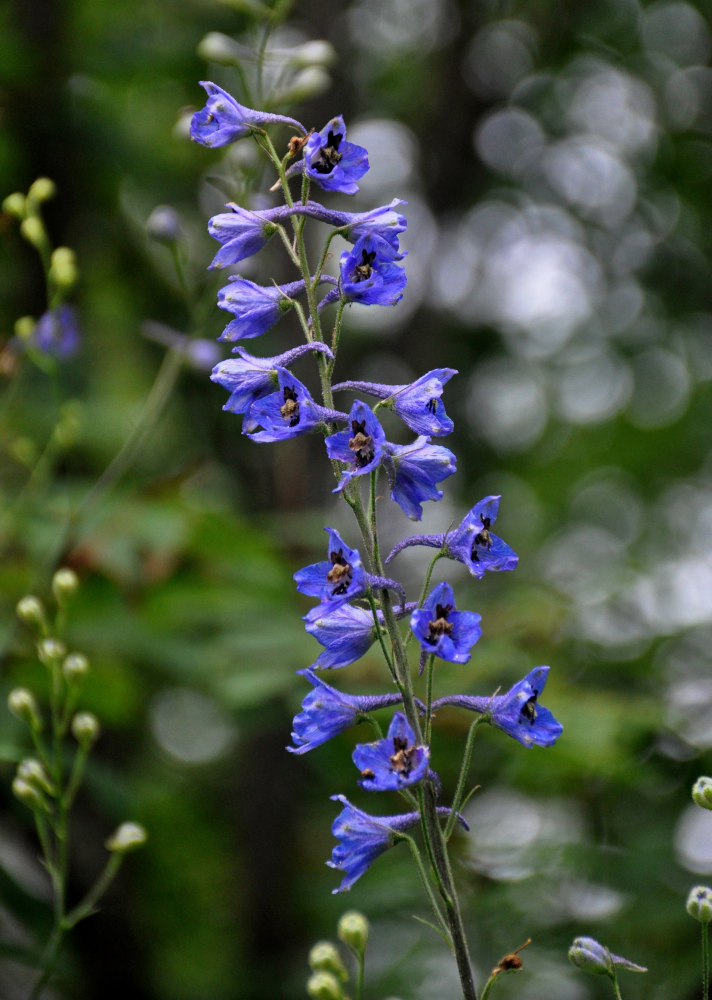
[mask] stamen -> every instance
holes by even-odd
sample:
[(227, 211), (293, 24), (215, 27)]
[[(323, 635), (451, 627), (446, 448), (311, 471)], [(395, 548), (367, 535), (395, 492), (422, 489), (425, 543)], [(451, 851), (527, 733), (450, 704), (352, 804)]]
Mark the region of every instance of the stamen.
[(352, 421), (352, 431), (354, 436), (349, 439), (349, 447), (354, 453), (355, 462), (357, 466), (363, 467), (369, 464), (373, 459), (375, 455), (375, 450), (373, 444), (373, 438), (366, 433), (365, 420), (361, 421)]
[(285, 386), (283, 390), (284, 403), (280, 410), (281, 415), (285, 420), (289, 420), (289, 426), (292, 427), (296, 426), (300, 420), (299, 403), (297, 395), (293, 387)]
[(433, 397), (428, 401), (427, 405), (427, 409), (432, 415), (436, 415), (437, 405), (437, 397)]
[(353, 575), (353, 571), (352, 567), (343, 556), (343, 550), (339, 548), (338, 552), (330, 552), (330, 559), (332, 567), (327, 574), (327, 581), (334, 586), (332, 592), (332, 596), (341, 595), (346, 592), (351, 582)]
[(394, 771), (407, 777), (413, 769), (417, 761), (417, 749), (414, 745), (409, 747), (406, 740), (399, 737), (393, 738), (394, 754), (390, 756), (389, 761)]
[(327, 139), (327, 145), (321, 148), (317, 157), (313, 160), (311, 165), (314, 170), (321, 174), (326, 174), (330, 173), (342, 158), (342, 154), (337, 151), (343, 137), (342, 135), (329, 131)]
[(373, 264), (377, 256), (376, 251), (367, 252), (363, 249), (361, 262), (354, 267), (353, 278), (354, 282), (358, 283), (369, 279), (373, 270)]
[(536, 703), (539, 692), (535, 692), (523, 705), (520, 711), (520, 715), (522, 718), (528, 720), (533, 725), (537, 717)]
[[(492, 540), (489, 528), (490, 530), (491, 518), (481, 515), (481, 521), (483, 526), (481, 531), (475, 536), (474, 543), (485, 547), (489, 550), (491, 550), (492, 544)], [(474, 549), (473, 551), (473, 559), (474, 557)]]
[(453, 632), (454, 624), (448, 621), (449, 614), (453, 609), (452, 605), (443, 606), (437, 603), (436, 608), (436, 620), (428, 622), (429, 633), (425, 638), (428, 643), (435, 645), (442, 635), (449, 635)]

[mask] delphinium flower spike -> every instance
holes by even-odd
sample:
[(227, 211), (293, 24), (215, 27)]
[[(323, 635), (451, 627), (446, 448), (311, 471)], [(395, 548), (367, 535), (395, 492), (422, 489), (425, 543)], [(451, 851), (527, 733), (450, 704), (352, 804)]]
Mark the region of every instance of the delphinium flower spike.
[(279, 124), (289, 125), (304, 134), (308, 131), (296, 119), (246, 108), (228, 93), (214, 83), (202, 80), (200, 84), (208, 95), (205, 106), (192, 116), (190, 130), (191, 138), (202, 145), (209, 147), (220, 147), (233, 142), (250, 134), (255, 127), (260, 128), (268, 125)]

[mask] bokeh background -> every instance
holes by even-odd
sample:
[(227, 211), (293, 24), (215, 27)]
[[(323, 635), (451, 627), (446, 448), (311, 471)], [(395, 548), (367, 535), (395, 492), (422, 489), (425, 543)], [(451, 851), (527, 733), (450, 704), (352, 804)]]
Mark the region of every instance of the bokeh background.
[[(471, 779), (480, 787), (467, 809), (473, 832), (457, 840), (455, 861), (478, 978), (530, 936), (524, 972), (499, 983), (500, 996), (576, 1000), (606, 996), (608, 986), (570, 968), (565, 953), (574, 935), (589, 934), (652, 971), (623, 982), (626, 997), (696, 997), (698, 927), (684, 911), (687, 890), (712, 874), (712, 821), (689, 800), (692, 780), (712, 767), (712, 271), (709, 258), (712, 206), (712, 20), (708, 3), (676, 0), (563, 3), (550, 0), (301, 0), (279, 6), (263, 60), (262, 97), (317, 128), (339, 111), (373, 164), (356, 199), (328, 202), (361, 211), (399, 197), (407, 200), (408, 291), (396, 309), (349, 309), (338, 376), (398, 383), (443, 365), (460, 370), (445, 392), (459, 467), (440, 504), (427, 504), (423, 530), (442, 531), (487, 493), (504, 495), (497, 530), (521, 556), (517, 572), (474, 581), (452, 564), (437, 567), (456, 587), (459, 605), (482, 613), (485, 632), (467, 667), (438, 665), (438, 692), (490, 693), (544, 662), (552, 667), (544, 700), (566, 727), (555, 749), (526, 750), (492, 729), (478, 737)], [(375, 923), (367, 970), (369, 998), (457, 996), (451, 961), (437, 936), (411, 917), (428, 913), (404, 847), (381, 858), (347, 897), (331, 896), (332, 793), (344, 792), (373, 812), (398, 810), (357, 792), (350, 758), (355, 731), (296, 760), (283, 750), (306, 686), (296, 673), (320, 651), (300, 622), (310, 603), (295, 593), (292, 572), (323, 556), (323, 524), (354, 530), (331, 494), (330, 471), (316, 440), (259, 447), (246, 440), (207, 369), (228, 351), (213, 343), (226, 322), (214, 299), (226, 276), (205, 271), (215, 249), (205, 223), (229, 199), (249, 201), (267, 176), (249, 143), (211, 152), (186, 140), (187, 115), (204, 102), (198, 80), (211, 78), (245, 101), (257, 101), (255, 60), (226, 39), (253, 50), (266, 39), (258, 0), (162, 0), (99, 4), (86, 0), (11, 0), (0, 9), (0, 196), (50, 175), (59, 189), (45, 213), (52, 240), (77, 251), (82, 277), (75, 297), (84, 334), (81, 352), (51, 372), (40, 371), (12, 347), (15, 320), (45, 310), (42, 269), (11, 215), (0, 215), (0, 334), (4, 343), (0, 424), (2, 688), (43, 683), (28, 634), (14, 623), (14, 604), (29, 591), (45, 596), (52, 569), (71, 564), (83, 580), (69, 623), (68, 637), (93, 663), (83, 702), (101, 717), (103, 730), (76, 813), (71, 893), (76, 897), (101, 867), (104, 837), (125, 817), (146, 824), (150, 844), (128, 861), (97, 916), (78, 928), (64, 957), (55, 997), (155, 1000), (254, 1000), (302, 997), (309, 945), (332, 934), (340, 912), (355, 905)], [(50, 927), (48, 886), (39, 864), (30, 813), (10, 796), (15, 761), (28, 750), (22, 724), (0, 712), (2, 811), (0, 838), (0, 994), (10, 1000), (27, 995), (24, 962)], [(446, 789), (452, 788), (468, 719), (442, 711), (433, 756)], [(185, 296), (167, 247), (148, 238), (145, 221), (160, 203), (181, 212)], [(375, 652), (334, 679), (352, 691), (380, 690), (384, 669)], [(290, 277), (275, 246), (240, 268), (262, 282)], [(247, 348), (270, 356), (294, 344), (298, 329), (287, 321)], [(414, 596), (428, 555), (413, 548), (392, 564)], [(399, 510), (385, 500), (381, 516), (386, 545), (412, 530)], [(137, 445), (109, 486), (86, 496), (128, 438)], [(160, 343), (178, 335), (212, 341), (178, 359)], [(294, 48), (316, 38), (334, 46), (330, 65), (323, 47), (295, 60)], [(49, 439), (52, 452), (32, 475)]]

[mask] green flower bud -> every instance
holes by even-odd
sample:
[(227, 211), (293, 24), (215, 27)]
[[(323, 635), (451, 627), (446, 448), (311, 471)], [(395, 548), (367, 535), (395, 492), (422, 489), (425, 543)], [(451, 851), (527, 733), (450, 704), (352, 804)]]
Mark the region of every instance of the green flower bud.
[(25, 196), (19, 192), (14, 192), (6, 197), (2, 203), (2, 210), (21, 219), (25, 216)]
[(42, 721), (37, 703), (33, 694), (27, 688), (16, 688), (11, 690), (8, 696), (8, 707), (11, 713), (26, 723), (34, 730), (39, 731), (42, 727)]
[(29, 340), (37, 324), (36, 318), (28, 315), (19, 318), (14, 322), (14, 329), (15, 335), (21, 340)]
[(74, 737), (83, 748), (88, 748), (98, 739), (100, 732), (100, 725), (98, 719), (93, 713), (87, 712), (76, 713), (71, 722), (71, 730)]
[(128, 821), (121, 824), (107, 840), (105, 843), (107, 850), (117, 853), (126, 853), (137, 849), (145, 844), (147, 837), (147, 833), (144, 827), (137, 823)]
[(245, 48), (230, 37), (220, 32), (208, 32), (198, 44), (197, 52), (199, 56), (207, 61), (215, 62), (225, 65), (235, 65), (245, 58)]
[(320, 971), (313, 974), (309, 979), (307, 983), (307, 993), (312, 1000), (342, 1000), (343, 995), (340, 983), (335, 976), (328, 972), (324, 971)]
[(16, 612), (21, 621), (32, 626), (38, 626), (43, 629), (46, 627), (46, 620), (45, 611), (41, 601), (33, 595), (27, 595), (18, 602)]
[(54, 573), (51, 584), (53, 594), (58, 604), (63, 604), (75, 594), (79, 586), (79, 581), (77, 575), (71, 568), (64, 567), (59, 569)]
[(28, 193), (28, 197), (36, 201), (41, 202), (52, 199), (56, 194), (56, 185), (52, 180), (46, 177), (40, 177), (35, 180), (30, 187)]
[(89, 670), (89, 662), (86, 656), (81, 653), (71, 653), (65, 659), (62, 664), (62, 671), (64, 676), (68, 683), (78, 683), (85, 677)]
[(705, 776), (700, 776), (696, 781), (692, 789), (692, 797), (696, 804), (703, 808), (712, 810), (712, 778)]
[(16, 777), (50, 795), (54, 795), (54, 788), (44, 767), (41, 762), (34, 758), (26, 758), (19, 763)]
[(337, 933), (340, 940), (358, 952), (364, 952), (368, 939), (370, 927), (369, 922), (363, 914), (355, 910), (349, 910), (344, 913), (339, 920), (337, 927)]
[(33, 785), (18, 776), (13, 779), (12, 786), (13, 794), (22, 802), (33, 809), (41, 809), (47, 812), (48, 808), (47, 803), (39, 789)]
[(571, 962), (584, 971), (608, 975), (612, 979), (615, 974), (615, 970), (619, 968), (645, 973), (647, 969), (626, 959), (611, 953), (609, 949), (590, 937), (577, 937), (573, 942), (567, 954)]
[(51, 666), (54, 661), (61, 660), (66, 654), (66, 647), (63, 642), (53, 637), (49, 637), (42, 639), (38, 644), (37, 648), (39, 660), (47, 666)]
[(67, 247), (57, 247), (51, 255), (49, 275), (56, 285), (66, 292), (70, 290), (75, 286), (78, 279), (78, 271), (75, 252)]
[(43, 247), (47, 239), (43, 225), (40, 219), (35, 216), (28, 216), (21, 221), (20, 226), (20, 231), (26, 240), (36, 247)]
[(701, 923), (708, 924), (712, 919), (712, 889), (705, 886), (696, 886), (689, 893), (686, 905), (687, 912), (693, 917)]
[(310, 967), (314, 972), (321, 971), (329, 972), (345, 982), (348, 978), (348, 972), (342, 960), (340, 953), (334, 944), (328, 941), (319, 941), (311, 948), (308, 959)]

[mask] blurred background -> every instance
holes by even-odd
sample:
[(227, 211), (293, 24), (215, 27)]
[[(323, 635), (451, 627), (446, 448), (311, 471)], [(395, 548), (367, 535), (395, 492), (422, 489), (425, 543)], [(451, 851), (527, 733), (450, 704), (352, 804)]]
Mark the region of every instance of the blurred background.
[[(436, 366), (460, 370), (444, 392), (459, 466), (439, 504), (426, 504), (422, 531), (443, 531), (487, 493), (503, 494), (497, 530), (520, 555), (519, 569), (476, 582), (454, 564), (437, 564), (456, 589), (458, 604), (482, 614), (484, 633), (467, 667), (438, 663), (437, 691), (488, 694), (544, 662), (552, 666), (544, 701), (566, 727), (555, 749), (525, 749), (492, 729), (478, 735), (471, 781), (481, 786), (466, 810), (473, 832), (456, 840), (455, 861), (478, 979), (530, 936), (523, 972), (498, 984), (500, 997), (584, 1000), (608, 995), (608, 986), (569, 967), (565, 953), (574, 935), (589, 934), (652, 972), (622, 982), (625, 997), (695, 997), (698, 985), (698, 927), (683, 909), (688, 890), (712, 874), (712, 815), (691, 804), (690, 784), (712, 766), (712, 270), (709, 257), (712, 207), (712, 17), (702, 0), (608, 0), (587, 4), (532, 0), (352, 0), (344, 3), (183, 0), (97, 4), (87, 0), (9, 0), (0, 11), (0, 197), (49, 175), (58, 186), (44, 213), (52, 242), (75, 249), (82, 277), (74, 299), (84, 337), (78, 353), (42, 372), (13, 341), (15, 320), (46, 310), (42, 269), (11, 214), (0, 215), (0, 404), (2, 689), (43, 683), (29, 633), (15, 624), (14, 605), (28, 591), (45, 597), (52, 570), (68, 563), (83, 581), (67, 627), (69, 643), (92, 661), (83, 704), (104, 726), (75, 814), (71, 896), (78, 897), (102, 866), (104, 838), (125, 817), (148, 827), (149, 845), (129, 859), (97, 916), (79, 926), (64, 955), (55, 997), (158, 1000), (254, 1000), (304, 997), (307, 950), (352, 905), (376, 924), (367, 964), (369, 998), (457, 996), (453, 963), (438, 937), (411, 917), (429, 915), (404, 847), (383, 856), (347, 896), (331, 896), (339, 876), (327, 868), (336, 791), (377, 814), (401, 808), (358, 792), (350, 756), (355, 730), (296, 760), (283, 750), (307, 684), (294, 672), (312, 663), (321, 648), (302, 629), (309, 601), (296, 594), (291, 574), (324, 556), (324, 524), (356, 534), (334, 497), (322, 446), (310, 438), (263, 447), (244, 439), (208, 369), (230, 350), (214, 342), (227, 321), (214, 299), (227, 274), (205, 271), (216, 249), (205, 224), (230, 199), (257, 206), (271, 181), (249, 141), (212, 152), (187, 141), (187, 121), (205, 99), (198, 80), (214, 80), (247, 104), (284, 111), (317, 128), (342, 112), (352, 140), (369, 148), (371, 167), (354, 199), (324, 195), (327, 204), (363, 211), (397, 197), (407, 200), (408, 288), (397, 308), (349, 309), (337, 377), (403, 383)], [(16, 760), (28, 751), (24, 726), (1, 712), (0, 994), (10, 1000), (27, 995), (23, 957), (45, 939), (52, 918), (30, 814), (9, 792)], [(468, 721), (450, 709), (439, 717), (433, 762), (451, 793)], [(158, 205), (180, 212), (182, 284), (168, 246), (149, 237), (145, 224)], [(376, 651), (329, 681), (354, 693), (387, 689)], [(239, 267), (253, 281), (291, 280), (277, 246)], [(277, 355), (300, 336), (292, 317), (246, 348), (257, 355)], [(409, 548), (391, 567), (415, 597), (428, 552)], [(380, 515), (386, 546), (414, 529), (386, 500)], [(251, 49), (264, 47), (261, 85)]]

